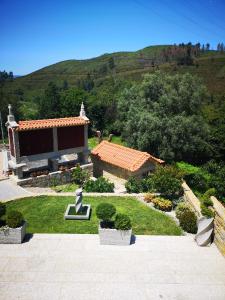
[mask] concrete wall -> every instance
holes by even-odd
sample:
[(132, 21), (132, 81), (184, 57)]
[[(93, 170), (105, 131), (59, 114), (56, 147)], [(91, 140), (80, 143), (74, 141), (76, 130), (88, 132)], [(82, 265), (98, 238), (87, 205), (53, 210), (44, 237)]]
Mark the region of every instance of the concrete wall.
[[(59, 171), (50, 173), (47, 175), (42, 175), (35, 177), (31, 177), (23, 179), (18, 179), (14, 177), (13, 177), (18, 185), (23, 186), (43, 187), (47, 187), (52, 185), (56, 185), (63, 184), (71, 182), (71, 178), (72, 172), (75, 168), (71, 168), (71, 169), (64, 171)], [(89, 164), (81, 165), (81, 168), (88, 171), (91, 177), (93, 173), (93, 165), (94, 164), (90, 163)]]
[(213, 195), (211, 198), (212, 202), (213, 200), (213, 205), (215, 214), (214, 223), (214, 241), (217, 246), (222, 254), (225, 256), (225, 208)]

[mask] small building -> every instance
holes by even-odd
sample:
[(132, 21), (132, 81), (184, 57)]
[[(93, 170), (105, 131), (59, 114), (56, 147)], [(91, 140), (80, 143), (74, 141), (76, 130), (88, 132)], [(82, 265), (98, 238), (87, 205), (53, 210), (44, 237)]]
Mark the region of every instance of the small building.
[(93, 164), (93, 175), (96, 177), (102, 176), (104, 172), (110, 173), (118, 177), (122, 178), (127, 179), (131, 176), (137, 177), (141, 178), (154, 170), (157, 164), (164, 164), (164, 161), (153, 156), (146, 152), (143, 152), (133, 149), (116, 144), (107, 141), (103, 141), (91, 151), (91, 156)]
[(33, 120), (16, 122), (10, 104), (9, 107), (9, 111), (8, 120), (6, 124), (8, 132), (9, 144), (9, 157), (8, 166), (19, 179), (21, 179), (28, 175), (33, 171), (46, 169), (50, 171), (58, 171), (60, 164), (71, 161), (83, 164), (87, 163), (89, 154), (88, 145), (88, 128), (89, 120), (86, 116), (83, 103), (82, 103), (79, 117), (73, 117), (50, 119)]

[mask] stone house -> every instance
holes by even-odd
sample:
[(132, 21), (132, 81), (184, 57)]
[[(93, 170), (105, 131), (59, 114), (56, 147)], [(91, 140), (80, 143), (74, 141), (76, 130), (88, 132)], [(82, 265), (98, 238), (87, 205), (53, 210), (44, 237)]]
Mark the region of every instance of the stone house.
[(103, 141), (91, 151), (91, 156), (93, 164), (93, 175), (96, 177), (102, 176), (104, 172), (110, 173), (121, 178), (128, 179), (131, 175), (137, 178), (141, 178), (154, 170), (157, 164), (164, 165), (164, 161), (153, 156), (146, 152), (143, 152), (133, 149), (116, 144), (107, 141)]

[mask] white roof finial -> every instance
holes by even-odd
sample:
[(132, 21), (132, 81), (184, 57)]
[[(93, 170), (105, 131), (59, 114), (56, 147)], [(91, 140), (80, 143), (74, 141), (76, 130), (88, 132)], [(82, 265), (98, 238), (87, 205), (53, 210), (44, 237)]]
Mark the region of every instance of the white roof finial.
[(8, 106), (9, 111), (9, 115), (12, 115), (12, 107), (10, 103)]
[(82, 101), (80, 112), (80, 117), (86, 117), (86, 115), (84, 105)]

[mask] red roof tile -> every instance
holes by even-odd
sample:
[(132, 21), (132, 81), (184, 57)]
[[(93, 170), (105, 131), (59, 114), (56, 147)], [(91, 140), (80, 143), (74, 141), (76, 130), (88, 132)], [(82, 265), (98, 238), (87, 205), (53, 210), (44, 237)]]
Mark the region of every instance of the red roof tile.
[(143, 152), (126, 147), (120, 145), (105, 141), (103, 141), (92, 150), (91, 154), (98, 157), (99, 159), (103, 161), (122, 168), (133, 172), (139, 170), (142, 165), (148, 161), (153, 161), (160, 164), (164, 163), (164, 161), (153, 156), (146, 152)]
[(89, 123), (89, 122), (88, 118), (86, 121), (84, 118), (80, 117), (68, 117), (66, 118), (49, 119), (35, 120), (23, 121), (19, 121), (19, 125), (16, 130), (20, 131), (31, 130), (49, 128), (58, 127), (77, 126), (84, 125)]

